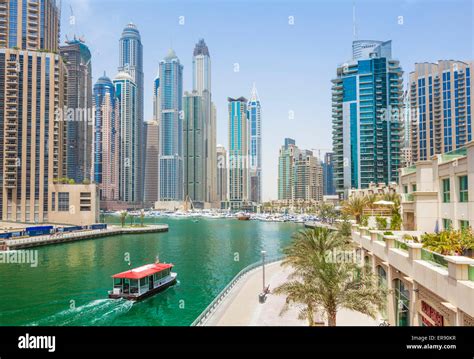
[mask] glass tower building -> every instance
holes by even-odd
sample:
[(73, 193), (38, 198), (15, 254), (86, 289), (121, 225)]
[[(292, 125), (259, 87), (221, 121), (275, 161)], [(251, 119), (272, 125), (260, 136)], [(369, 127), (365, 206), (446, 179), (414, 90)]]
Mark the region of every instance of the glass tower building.
[(228, 181), (229, 187), (228, 193), (229, 205), (231, 209), (240, 209), (248, 204), (249, 200), (249, 176), (248, 151), (249, 143), (249, 122), (247, 117), (248, 113), (247, 109), (248, 99), (241, 97), (236, 99), (232, 98), (228, 98), (229, 128), (229, 149), (228, 153), (229, 167), (228, 173), (229, 173)]
[(80, 183), (86, 180), (91, 181), (92, 159), (92, 129), (93, 125), (92, 102), (92, 77), (91, 54), (89, 49), (83, 41), (76, 39), (66, 42), (66, 45), (60, 47), (60, 53), (65, 60), (68, 71), (67, 88), (67, 96), (66, 111), (68, 115), (67, 128), (67, 175), (69, 179), (74, 179), (76, 183)]
[(383, 41), (362, 40), (353, 42), (353, 56), (351, 60), (337, 67), (337, 77), (332, 80), (332, 103), (334, 170), (335, 185), (337, 193), (347, 195), (347, 191), (352, 188), (368, 188), (370, 183), (390, 183), (398, 180), (398, 170), (400, 166), (400, 148), (403, 135), (402, 131), (403, 127), (400, 120), (403, 102), (402, 79), (403, 73), (398, 61), (393, 59), (391, 53), (391, 41)]
[(143, 46), (141, 40), (141, 36), (136, 25), (130, 22), (123, 30), (119, 43), (119, 64), (118, 71), (129, 73), (133, 81), (136, 85), (136, 95), (137, 123), (138, 139), (136, 153), (137, 151), (138, 171), (136, 179), (138, 183), (136, 201), (143, 201), (144, 180), (145, 170), (144, 171), (146, 144), (144, 130), (144, 83), (143, 60)]
[(119, 168), (119, 200), (132, 203), (138, 201), (138, 190), (139, 182), (137, 179), (139, 176), (139, 136), (138, 136), (140, 124), (138, 120), (136, 95), (137, 97), (137, 87), (131, 76), (125, 72), (119, 72), (113, 81), (118, 103), (119, 101), (120, 125), (120, 129), (119, 133), (120, 143)]
[(160, 110), (159, 169), (160, 176), (159, 185), (159, 201), (183, 201), (183, 115), (182, 111), (183, 93), (183, 67), (180, 62), (174, 51), (170, 49), (169, 53), (160, 63), (159, 73), (160, 83), (159, 87), (160, 97), (159, 95)]
[(261, 203), (262, 197), (262, 150), (262, 127), (261, 122), (262, 118), (260, 101), (255, 84), (253, 85), (251, 97), (248, 103), (248, 114), (250, 135), (249, 154), (250, 178), (250, 201), (256, 203)]
[(95, 117), (94, 130), (93, 153), (93, 181), (98, 184), (100, 189), (100, 199), (105, 200), (114, 201), (119, 199), (119, 183), (120, 131), (120, 122), (119, 103), (115, 93), (115, 87), (111, 80), (105, 75), (99, 78), (94, 87), (94, 97)]

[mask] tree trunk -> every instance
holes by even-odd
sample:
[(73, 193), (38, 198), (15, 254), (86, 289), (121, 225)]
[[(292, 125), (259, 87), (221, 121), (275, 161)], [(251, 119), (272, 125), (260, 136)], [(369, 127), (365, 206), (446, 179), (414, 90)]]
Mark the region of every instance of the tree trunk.
[(336, 326), (336, 312), (331, 312), (329, 313), (328, 314), (328, 326)]

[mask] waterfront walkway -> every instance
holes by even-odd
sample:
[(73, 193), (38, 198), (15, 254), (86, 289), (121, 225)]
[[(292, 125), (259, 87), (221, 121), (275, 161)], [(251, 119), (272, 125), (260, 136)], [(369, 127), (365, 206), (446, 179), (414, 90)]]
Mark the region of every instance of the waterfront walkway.
[[(219, 305), (215, 311), (209, 316), (204, 325), (209, 326), (308, 326), (307, 320), (298, 320), (299, 307), (295, 306), (291, 307), (283, 316), (279, 316), (285, 302), (285, 296), (281, 295), (269, 294), (264, 304), (259, 303), (258, 296), (262, 289), (262, 268), (260, 267), (251, 271), (244, 276)], [(378, 326), (381, 320), (375, 320), (365, 315), (355, 312), (347, 310), (341, 310), (337, 316), (338, 326)], [(281, 267), (281, 262), (276, 262), (266, 266), (266, 285), (270, 285), (270, 291), (286, 281), (292, 269)]]
[(164, 232), (168, 232), (168, 225), (164, 224), (160, 225), (148, 225), (144, 227), (123, 227), (109, 225), (107, 229), (93, 230), (89, 230), (67, 233), (58, 233), (49, 235), (7, 240), (3, 241), (9, 250), (15, 250), (60, 243), (99, 238), (125, 234), (142, 234)]

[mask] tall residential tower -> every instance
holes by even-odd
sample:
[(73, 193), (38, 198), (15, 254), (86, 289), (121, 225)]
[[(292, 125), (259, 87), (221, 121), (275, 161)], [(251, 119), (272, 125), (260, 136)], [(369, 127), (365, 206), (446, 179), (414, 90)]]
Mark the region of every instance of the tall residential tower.
[(337, 77), (332, 81), (333, 85), (332, 90), (333, 109), (332, 113), (333, 127), (334, 177), (337, 192), (345, 195), (350, 188), (367, 188), (370, 183), (386, 183), (397, 181), (400, 164), (400, 151), (403, 127), (400, 122), (400, 116), (402, 109), (402, 71), (398, 61), (392, 58), (391, 49), (391, 41), (386, 42), (367, 40), (362, 40), (353, 42), (353, 55), (351, 60), (337, 67)]
[(174, 51), (170, 49), (167, 56), (160, 63), (160, 68), (159, 73), (160, 85), (159, 89), (160, 93), (160, 116), (159, 123), (160, 127), (159, 132), (160, 136), (159, 141), (159, 201), (183, 201), (183, 115), (182, 111), (183, 93), (183, 67), (180, 62)]
[(84, 41), (74, 38), (74, 40), (67, 41), (65, 45), (60, 47), (60, 53), (65, 61), (68, 70), (67, 87), (67, 99), (65, 109), (67, 119), (66, 123), (67, 129), (67, 177), (74, 180), (78, 183), (91, 180), (92, 160), (92, 139), (93, 117), (92, 110), (93, 106), (92, 93), (92, 78), (91, 53)]
[(132, 80), (136, 86), (136, 98), (133, 100), (136, 101), (137, 123), (137, 135), (138, 141), (136, 147), (138, 165), (137, 174), (135, 179), (137, 182), (137, 193), (134, 201), (141, 202), (143, 199), (143, 195), (145, 168), (145, 163), (146, 139), (144, 133), (144, 83), (143, 60), (143, 46), (141, 40), (141, 36), (136, 25), (130, 22), (123, 30), (119, 43), (119, 64), (118, 71), (128, 73), (132, 78)]
[(409, 115), (411, 126), (411, 153), (413, 161), (429, 160), (434, 155), (455, 150), (463, 146), (472, 139), (472, 119), (471, 106), (472, 70), (474, 66), (474, 62), (467, 62), (448, 60), (444, 60), (437, 63), (416, 63), (414, 71), (410, 73), (408, 97)]
[(250, 201), (256, 203), (261, 203), (262, 199), (262, 139), (261, 108), (260, 100), (258, 94), (255, 84), (254, 83), (252, 90), (251, 97), (248, 103), (248, 108), (249, 132), (250, 130), (249, 138), (250, 142), (249, 146), (250, 186)]

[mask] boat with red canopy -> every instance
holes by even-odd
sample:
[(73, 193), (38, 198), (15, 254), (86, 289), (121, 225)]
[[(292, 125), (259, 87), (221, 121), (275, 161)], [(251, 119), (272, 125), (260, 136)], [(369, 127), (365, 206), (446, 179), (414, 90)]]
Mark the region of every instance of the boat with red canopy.
[(177, 273), (171, 272), (174, 264), (160, 263), (153, 264), (149, 264), (123, 272), (113, 275), (112, 277), (114, 281), (113, 290), (109, 292), (109, 298), (116, 299), (123, 298), (129, 300), (140, 300), (150, 296), (159, 292), (176, 283)]

